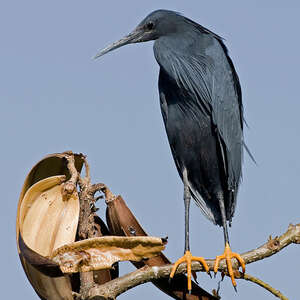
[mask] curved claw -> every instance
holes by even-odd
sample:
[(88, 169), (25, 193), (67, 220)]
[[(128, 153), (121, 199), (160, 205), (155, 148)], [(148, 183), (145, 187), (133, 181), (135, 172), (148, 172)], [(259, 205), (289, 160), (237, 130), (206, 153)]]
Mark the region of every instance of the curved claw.
[(227, 270), (232, 282), (233, 286), (235, 289), (236, 291), (236, 282), (234, 276), (231, 260), (232, 258), (236, 258), (236, 259), (242, 268), (244, 274), (245, 272), (245, 263), (242, 257), (237, 253), (232, 252), (228, 243), (226, 243), (224, 253), (221, 255), (216, 257), (215, 263), (214, 266), (214, 273), (216, 274), (218, 270), (219, 264), (222, 259), (224, 259), (226, 260)]
[(219, 264), (221, 259), (223, 259), (226, 257), (223, 255), (219, 255), (221, 256), (217, 256), (215, 260), (214, 269), (214, 273), (215, 277), (218, 271)]
[(198, 284), (197, 275), (198, 274), (194, 271), (192, 271), (192, 275), (195, 282)]
[(190, 293), (192, 289), (192, 285), (191, 280), (192, 274), (191, 265), (192, 261), (197, 261), (201, 263), (207, 273), (210, 274), (209, 272), (209, 268), (204, 258), (202, 257), (193, 257), (190, 251), (186, 251), (185, 254), (174, 263), (172, 270), (170, 274), (170, 279), (173, 278), (178, 267), (181, 263), (186, 262), (187, 268), (188, 289), (189, 293)]
[(232, 253), (233, 257), (236, 258), (236, 259), (242, 268), (242, 273), (245, 273), (245, 263), (243, 258), (237, 253)]
[(174, 263), (174, 264), (172, 268), (172, 270), (169, 277), (172, 279), (173, 278), (178, 267), (181, 263), (185, 262), (185, 260), (184, 256), (180, 258)]

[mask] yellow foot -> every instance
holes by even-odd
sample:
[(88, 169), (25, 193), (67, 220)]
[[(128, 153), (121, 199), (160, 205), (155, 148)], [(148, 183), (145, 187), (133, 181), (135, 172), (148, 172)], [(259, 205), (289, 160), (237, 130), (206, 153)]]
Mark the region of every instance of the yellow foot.
[(216, 274), (218, 270), (219, 264), (221, 259), (226, 259), (226, 261), (228, 273), (231, 278), (232, 283), (235, 289), (236, 289), (236, 282), (234, 276), (231, 260), (232, 258), (236, 258), (236, 259), (242, 268), (243, 273), (245, 273), (245, 263), (243, 259), (239, 254), (232, 252), (228, 243), (226, 243), (224, 253), (221, 255), (216, 257), (215, 263), (214, 266), (214, 273)]
[(187, 266), (187, 270), (188, 286), (188, 291), (191, 291), (192, 287), (191, 278), (192, 273), (191, 268), (191, 262), (194, 261), (199, 261), (203, 266), (207, 273), (209, 273), (209, 269), (207, 264), (204, 258), (202, 257), (193, 257), (190, 251), (186, 251), (185, 254), (174, 263), (172, 270), (170, 274), (170, 276), (171, 280), (174, 276), (177, 269), (180, 264), (186, 262)]

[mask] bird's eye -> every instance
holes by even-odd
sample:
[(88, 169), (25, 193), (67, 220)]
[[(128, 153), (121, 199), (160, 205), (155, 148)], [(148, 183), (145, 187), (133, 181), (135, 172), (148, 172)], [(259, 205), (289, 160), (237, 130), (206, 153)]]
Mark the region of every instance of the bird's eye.
[(150, 23), (149, 21), (146, 25), (147, 30), (152, 30), (154, 26), (154, 23), (150, 21)]

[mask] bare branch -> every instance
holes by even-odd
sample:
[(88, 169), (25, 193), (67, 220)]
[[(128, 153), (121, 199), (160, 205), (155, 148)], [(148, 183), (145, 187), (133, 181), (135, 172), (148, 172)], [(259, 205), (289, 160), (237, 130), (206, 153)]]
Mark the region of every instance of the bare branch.
[(89, 292), (89, 299), (97, 299), (99, 296), (105, 299), (115, 299), (119, 295), (132, 288), (136, 286), (156, 279), (168, 277), (171, 269), (171, 265), (167, 265), (160, 267), (150, 267), (146, 266), (138, 270), (125, 275), (121, 277), (99, 286), (92, 288)]
[(268, 284), (261, 280), (255, 277), (245, 273), (246, 274), (242, 274), (241, 272), (241, 278), (246, 279), (244, 280), (250, 281), (262, 287), (267, 290), (275, 296), (282, 300), (288, 300), (288, 298), (283, 295), (282, 294), (281, 292), (275, 289)]
[[(76, 188), (78, 182), (80, 186), (80, 192), (79, 196), (80, 202), (80, 212), (78, 230), (78, 235), (80, 239), (94, 238), (96, 235), (94, 220), (94, 213), (91, 206), (94, 204), (94, 199), (93, 197), (95, 188), (91, 186), (90, 181), (90, 169), (86, 157), (82, 154), (82, 158), (84, 162), (86, 174), (84, 178), (81, 178), (75, 166), (75, 161), (73, 153), (65, 153), (65, 157), (67, 161), (67, 166), (70, 173), (71, 177), (65, 184), (63, 188), (63, 194), (66, 198), (73, 193)], [(94, 286), (93, 272), (86, 272), (84, 273), (80, 273), (80, 279), (81, 283), (80, 288), (80, 294), (83, 299), (86, 296), (88, 291)], [(80, 298), (77, 295), (76, 298)]]
[[(88, 239), (103, 235), (99, 231), (99, 226), (95, 223), (96, 211), (95, 204), (96, 200), (94, 196), (97, 191), (102, 191), (104, 192), (107, 188), (103, 183), (91, 184), (90, 172), (90, 168), (85, 155), (81, 155), (85, 166), (85, 176), (81, 177), (79, 173), (77, 178), (80, 188), (79, 198), (80, 200), (80, 211), (78, 227), (78, 236), (80, 240)], [(80, 299), (86, 299), (88, 294), (89, 290), (95, 286), (98, 281), (93, 277), (98, 275), (102, 277), (102, 282), (112, 279), (109, 270), (94, 271), (80, 273)]]
[[(89, 299), (114, 299), (122, 293), (136, 286), (156, 279), (169, 277), (172, 265), (165, 265), (167, 266), (153, 267), (145, 267), (104, 284), (96, 286), (90, 289), (89, 293)], [(300, 224), (296, 225), (291, 224), (286, 232), (280, 236), (273, 239), (270, 238), (265, 244), (253, 250), (247, 252), (241, 255), (247, 265), (256, 261), (264, 259), (277, 253), (292, 243), (299, 244), (300, 242)], [(192, 270), (197, 271), (205, 271), (202, 266), (202, 265), (197, 262), (192, 262)], [(180, 274), (185, 273), (187, 265), (183, 264), (178, 267), (176, 274)], [(219, 267), (219, 271), (226, 272), (226, 265), (225, 261), (222, 261)], [(214, 260), (206, 260), (210, 270), (213, 270)], [(240, 272), (236, 271), (235, 274), (237, 278), (243, 278), (239, 276)], [(233, 266), (237, 269), (237, 262), (233, 262)], [(249, 281), (249, 275), (247, 275)]]
[[(133, 272), (100, 285), (95, 283), (92, 272), (81, 273), (80, 276), (81, 281), (80, 294), (73, 297), (84, 299), (116, 299), (117, 296), (138, 285), (151, 281), (169, 277), (172, 265), (166, 265), (164, 266), (144, 267)], [(80, 239), (94, 238), (96, 235), (94, 218), (95, 214), (94, 206), (95, 200), (94, 196), (97, 191), (101, 191), (105, 194), (107, 202), (112, 201), (115, 197), (105, 185), (101, 183), (92, 185), (90, 178), (90, 170), (85, 156), (82, 156), (85, 166), (86, 174), (84, 178), (81, 178), (76, 169), (73, 155), (66, 153), (67, 166), (71, 175), (70, 179), (65, 184), (63, 190), (65, 197), (70, 197), (76, 188), (78, 182), (80, 186), (80, 212), (78, 234)], [(270, 236), (266, 243), (256, 249), (246, 252), (241, 255), (246, 264), (267, 258), (277, 253), (292, 243), (300, 244), (300, 224), (296, 225), (289, 225), (288, 230), (280, 236), (273, 239)], [(235, 277), (238, 279), (244, 279), (255, 283), (266, 289), (279, 298), (284, 300), (288, 299), (278, 291), (259, 279), (238, 271), (238, 262), (233, 260), (233, 266), (235, 269)], [(192, 262), (192, 271), (205, 271), (202, 266), (197, 262)], [(227, 270), (226, 262), (222, 260), (219, 266), (219, 270), (225, 274)], [(176, 274), (184, 274), (187, 266), (183, 264), (178, 267)], [(206, 260), (210, 270), (213, 270), (214, 260)]]
[(63, 189), (63, 197), (67, 199), (72, 195), (76, 188), (77, 183), (79, 176), (79, 174), (75, 166), (75, 160), (74, 156), (72, 152), (68, 152), (64, 153), (64, 156), (67, 161), (67, 166), (71, 176), (69, 180), (64, 184)]

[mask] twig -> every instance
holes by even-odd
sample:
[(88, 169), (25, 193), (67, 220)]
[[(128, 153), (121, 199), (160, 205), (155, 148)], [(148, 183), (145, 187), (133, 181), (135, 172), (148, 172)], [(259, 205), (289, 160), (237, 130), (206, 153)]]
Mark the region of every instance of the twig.
[(75, 160), (74, 156), (72, 152), (68, 152), (64, 153), (64, 156), (67, 161), (67, 167), (69, 171), (71, 176), (69, 180), (64, 184), (63, 189), (63, 198), (66, 199), (67, 199), (72, 195), (76, 188), (77, 183), (79, 176), (78, 172), (75, 166)]
[[(92, 210), (92, 206), (94, 202), (93, 194), (90, 190), (91, 186), (90, 181), (90, 169), (87, 161), (85, 156), (81, 156), (84, 162), (85, 168), (85, 173), (86, 171), (85, 177), (81, 178), (79, 175), (79, 181), (80, 191), (79, 195), (80, 203), (80, 210), (78, 230), (78, 234), (80, 241), (88, 238), (92, 238), (96, 236), (96, 233), (94, 221), (94, 213)], [(93, 271), (89, 272), (80, 273), (80, 283), (81, 281), (80, 290), (81, 299), (85, 299), (89, 291), (95, 284), (93, 275)]]
[(81, 240), (95, 237), (94, 211), (93, 213), (92, 208), (94, 204), (94, 190), (91, 190), (90, 177), (90, 170), (86, 158), (82, 156), (84, 162), (86, 174), (83, 178), (79, 176), (79, 181), (80, 191), (79, 195), (80, 203), (80, 211), (78, 231), (78, 235)]
[(257, 278), (245, 273), (246, 274), (241, 275), (241, 278), (246, 279), (244, 280), (250, 281), (264, 288), (274, 295), (275, 296), (282, 300), (288, 300), (288, 298), (283, 295), (282, 294), (281, 292), (275, 289), (268, 284), (261, 280)]
[[(145, 267), (134, 272), (125, 275), (102, 285), (93, 287), (89, 292), (89, 299), (97, 299), (97, 296), (106, 299), (114, 299), (119, 295), (128, 290), (140, 284), (151, 281), (155, 279), (164, 278), (169, 276), (172, 266), (173, 265), (165, 265), (167, 266), (155, 267)], [(273, 239), (269, 239), (265, 244), (253, 250), (247, 252), (241, 255), (247, 265), (248, 264), (266, 258), (275, 254), (287, 246), (293, 243), (300, 244), (300, 224), (297, 225), (289, 225), (288, 230), (282, 235)], [(197, 262), (192, 262), (192, 271), (205, 271), (202, 266)], [(180, 274), (185, 273), (187, 265), (183, 264), (178, 267), (176, 274)], [(226, 263), (222, 261), (219, 267), (219, 271), (226, 272)], [(206, 261), (211, 271), (215, 261), (211, 259)], [(232, 265), (237, 269), (238, 265), (234, 260)]]
[[(95, 200), (94, 196), (97, 191), (103, 190), (106, 186), (101, 183), (92, 185), (90, 177), (90, 168), (85, 156), (83, 154), (82, 157), (85, 167), (85, 176), (82, 178), (77, 172), (77, 178), (74, 172), (74, 168), (70, 165), (75, 162), (70, 159), (67, 161), (69, 162), (68, 166), (71, 174), (71, 178), (77, 179), (80, 187), (79, 197), (80, 201), (80, 211), (78, 229), (78, 236), (80, 240), (97, 237), (99, 233), (98, 232), (97, 227), (95, 223)], [(87, 295), (89, 290), (95, 285), (93, 272), (81, 272), (80, 275), (80, 293), (81, 299), (85, 299)]]
[[(80, 186), (79, 200), (80, 198), (80, 213), (79, 218), (78, 233), (79, 239), (91, 238), (95, 236), (94, 214), (93, 214), (90, 203), (94, 203), (93, 195), (95, 195), (89, 191), (91, 187), (90, 182), (90, 170), (86, 158), (82, 155), (83, 160), (85, 165), (86, 175), (84, 178), (81, 178), (75, 166), (75, 160), (74, 156), (72, 152), (64, 154), (67, 161), (67, 166), (71, 176), (69, 180), (64, 184), (63, 191), (63, 196), (67, 198), (72, 195), (78, 182)], [(83, 300), (86, 297), (87, 293), (94, 285), (93, 272), (80, 273), (80, 294), (75, 296), (78, 299), (80, 296)]]

